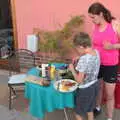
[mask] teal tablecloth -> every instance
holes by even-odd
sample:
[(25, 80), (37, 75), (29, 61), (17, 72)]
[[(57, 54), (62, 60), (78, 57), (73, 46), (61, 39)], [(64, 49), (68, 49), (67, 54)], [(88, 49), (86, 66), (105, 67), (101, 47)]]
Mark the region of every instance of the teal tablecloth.
[[(46, 112), (51, 112), (57, 109), (64, 109), (65, 107), (74, 108), (74, 94), (73, 92), (69, 93), (62, 93), (54, 89), (53, 84), (53, 82), (50, 83), (52, 84), (48, 87), (45, 87), (35, 84), (28, 82), (26, 82), (25, 85), (25, 96), (28, 100), (29, 98), (29, 110), (30, 114), (31, 114), (36, 117), (38, 118), (42, 118), (44, 117)], [(31, 73), (33, 73), (32, 71)], [(30, 72), (29, 73), (30, 75)]]

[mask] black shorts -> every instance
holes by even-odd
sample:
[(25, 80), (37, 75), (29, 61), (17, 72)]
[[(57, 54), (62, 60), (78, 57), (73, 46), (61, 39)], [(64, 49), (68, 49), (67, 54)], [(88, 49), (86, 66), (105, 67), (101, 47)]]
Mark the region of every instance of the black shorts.
[(118, 65), (111, 66), (107, 66), (101, 65), (100, 68), (98, 76), (98, 79), (103, 79), (105, 82), (110, 83), (116, 83), (117, 77)]
[(95, 83), (89, 87), (87, 88), (80, 88), (82, 89), (79, 88), (77, 89), (75, 99), (75, 110), (76, 114), (80, 115), (81, 116), (85, 116), (87, 112), (93, 112), (94, 109), (96, 104), (96, 97), (98, 96), (99, 88), (99, 82), (97, 82)]

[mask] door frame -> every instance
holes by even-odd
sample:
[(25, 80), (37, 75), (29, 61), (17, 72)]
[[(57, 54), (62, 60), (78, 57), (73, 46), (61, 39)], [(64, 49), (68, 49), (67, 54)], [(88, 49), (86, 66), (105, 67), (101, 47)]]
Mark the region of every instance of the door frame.
[(10, 0), (10, 4), (11, 14), (12, 20), (13, 32), (14, 46), (15, 49), (19, 48), (18, 47), (18, 36), (17, 29), (16, 16), (16, 11), (15, 0)]

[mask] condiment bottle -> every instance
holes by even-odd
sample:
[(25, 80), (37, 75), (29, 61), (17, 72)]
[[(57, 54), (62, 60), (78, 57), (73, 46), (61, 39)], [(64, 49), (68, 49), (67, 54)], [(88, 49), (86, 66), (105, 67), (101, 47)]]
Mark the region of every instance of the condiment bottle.
[(42, 64), (42, 77), (46, 77), (46, 67), (48, 67), (48, 64)]
[(55, 66), (51, 65), (50, 74), (51, 80), (54, 80), (55, 78)]

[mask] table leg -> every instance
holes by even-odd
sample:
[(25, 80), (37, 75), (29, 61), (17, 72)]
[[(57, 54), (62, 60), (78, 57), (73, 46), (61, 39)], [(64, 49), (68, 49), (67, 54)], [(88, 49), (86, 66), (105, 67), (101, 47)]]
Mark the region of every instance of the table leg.
[(69, 120), (66, 109), (65, 107), (64, 110), (65, 120)]

